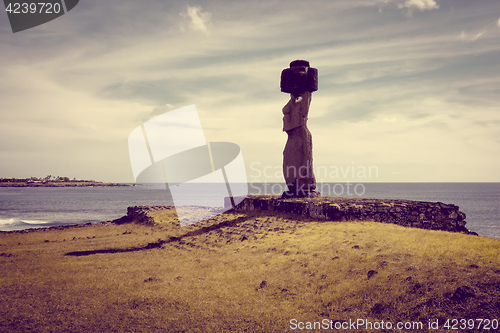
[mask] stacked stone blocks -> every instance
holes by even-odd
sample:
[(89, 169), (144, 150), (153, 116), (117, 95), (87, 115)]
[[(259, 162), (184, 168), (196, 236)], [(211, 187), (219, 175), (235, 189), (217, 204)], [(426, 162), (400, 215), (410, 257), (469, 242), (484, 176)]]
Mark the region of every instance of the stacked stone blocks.
[(470, 232), (465, 228), (466, 222), (466, 215), (460, 211), (458, 206), (439, 202), (431, 202), (404, 200), (382, 199), (338, 198), (334, 197), (312, 198), (294, 198), (284, 199), (279, 196), (265, 195), (249, 195), (234, 209), (238, 211), (258, 210), (281, 213), (290, 213), (327, 221), (371, 221), (396, 224), (403, 226), (434, 230), (441, 230), (457, 232)]

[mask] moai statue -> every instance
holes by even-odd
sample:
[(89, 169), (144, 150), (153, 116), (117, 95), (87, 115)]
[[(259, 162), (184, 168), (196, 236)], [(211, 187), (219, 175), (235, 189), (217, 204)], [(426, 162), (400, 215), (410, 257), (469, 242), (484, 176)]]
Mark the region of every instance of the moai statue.
[(312, 141), (312, 137), (310, 132), (307, 127), (307, 123), (309, 108), (313, 91), (318, 90), (318, 73), (317, 69), (309, 67), (309, 62), (304, 60), (295, 60), (290, 63), (290, 68), (284, 69), (281, 75), (281, 92), (290, 93), (291, 98), (282, 110), (284, 115), (283, 120), (283, 131), (287, 132), (288, 138), (283, 153), (283, 171), (288, 190), (283, 193), (282, 197), (287, 198), (293, 198), (314, 197), (320, 195), (316, 191), (316, 182), (313, 170)]

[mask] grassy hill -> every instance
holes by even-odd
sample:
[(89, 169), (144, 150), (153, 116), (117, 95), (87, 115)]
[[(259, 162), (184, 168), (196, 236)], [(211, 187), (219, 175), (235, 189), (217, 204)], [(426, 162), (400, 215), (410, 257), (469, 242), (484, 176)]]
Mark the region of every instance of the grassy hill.
[[(442, 332), (447, 319), (500, 319), (500, 240), (454, 233), (407, 228), (394, 225), (369, 222), (319, 222), (290, 215), (268, 216), (262, 213), (238, 214), (226, 213), (210, 220), (187, 227), (179, 227), (171, 210), (152, 212), (158, 224), (152, 227), (135, 224), (116, 225), (111, 223), (59, 230), (0, 234), (0, 332), (248, 332), (322, 331), (320, 325), (356, 332), (383, 331), (381, 325), (407, 325), (405, 332), (422, 332), (428, 330), (429, 321), (438, 324)], [(479, 321), (469, 321), (464, 324), (478, 328)]]

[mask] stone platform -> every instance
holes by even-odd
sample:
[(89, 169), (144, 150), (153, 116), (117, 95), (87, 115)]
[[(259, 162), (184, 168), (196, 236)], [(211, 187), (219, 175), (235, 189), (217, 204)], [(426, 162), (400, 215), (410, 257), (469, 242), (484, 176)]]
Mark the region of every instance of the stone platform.
[[(248, 211), (257, 210), (273, 212), (290, 213), (310, 217), (320, 220), (331, 221), (370, 221), (395, 224), (407, 227), (435, 230), (440, 230), (473, 234), (466, 227), (465, 214), (459, 210), (459, 206), (437, 202), (429, 202), (405, 200), (328, 197), (284, 199), (280, 196), (266, 195), (248, 195), (242, 202), (235, 207), (235, 211)], [(231, 206), (230, 198), (225, 198), (225, 208)]]

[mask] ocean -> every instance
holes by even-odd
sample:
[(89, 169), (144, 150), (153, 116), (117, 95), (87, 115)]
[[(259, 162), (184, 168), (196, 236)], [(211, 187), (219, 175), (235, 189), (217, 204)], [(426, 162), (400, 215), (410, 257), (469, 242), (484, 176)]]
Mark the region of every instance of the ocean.
[[(75, 224), (94, 223), (116, 219), (126, 215), (128, 206), (155, 205), (174, 205), (168, 191), (157, 189), (153, 186), (128, 186), (126, 187), (70, 187), (0, 188), (0, 231), (7, 231)], [(500, 238), (500, 183), (366, 183), (362, 184), (350, 183), (318, 183), (318, 191), (324, 196), (334, 196), (391, 199), (404, 199), (422, 201), (440, 202), (457, 205), (467, 216), (467, 228), (483, 236)], [(281, 194), (285, 188), (285, 184), (275, 183), (250, 183), (249, 194)], [(223, 206), (223, 202), (216, 201), (209, 195), (203, 195), (210, 193), (210, 185), (195, 194), (200, 198), (210, 198), (205, 204), (212, 207)]]

